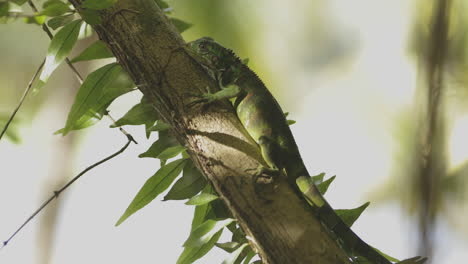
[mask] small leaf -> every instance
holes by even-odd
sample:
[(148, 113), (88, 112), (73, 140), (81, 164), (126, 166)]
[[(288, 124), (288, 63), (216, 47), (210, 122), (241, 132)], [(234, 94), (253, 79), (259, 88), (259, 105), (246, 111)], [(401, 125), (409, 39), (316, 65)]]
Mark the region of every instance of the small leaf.
[(78, 38), (78, 35), (82, 21), (81, 20), (77, 20), (68, 24), (58, 31), (56, 35), (52, 39), (48, 49), (46, 60), (42, 71), (40, 76), (41, 86), (46, 82), (52, 73), (57, 67), (60, 63), (64, 61), (71, 51)]
[(153, 127), (148, 128), (148, 131), (152, 132), (157, 131), (163, 131), (168, 129), (172, 126), (166, 123), (161, 120), (159, 120), (156, 125), (152, 126)]
[(82, 18), (86, 23), (90, 25), (94, 25), (101, 24), (102, 20), (98, 11), (90, 9), (83, 9), (80, 13), (80, 14)]
[(44, 24), (47, 17), (43, 15), (35, 15), (37, 16), (26, 17), (23, 19), (24, 23), (29, 24), (35, 24), (40, 25)]
[(185, 242), (183, 246), (186, 247), (197, 247), (201, 246), (205, 244), (219, 231), (234, 221), (234, 219), (226, 219), (218, 221), (209, 219), (195, 229), (191, 233), (189, 237)]
[(85, 0), (81, 7), (95, 10), (100, 10), (108, 8), (113, 6), (117, 1), (118, 0)]
[(73, 63), (81, 61), (85, 61), (99, 59), (115, 57), (113, 55), (107, 47), (104, 42), (103, 42), (99, 40), (92, 44), (71, 61)]
[(339, 209), (335, 210), (336, 213), (343, 221), (350, 228), (353, 224), (367, 207), (371, 203), (367, 202), (366, 203), (356, 208), (352, 209)]
[(184, 168), (183, 172), (183, 176), (173, 185), (171, 189), (168, 193), (164, 198), (164, 200), (179, 200), (188, 199), (198, 193), (206, 186), (207, 182), (205, 178), (199, 171), (192, 162), (189, 162)]
[(159, 119), (159, 114), (150, 103), (148, 99), (147, 100), (145, 96), (141, 99), (140, 103), (134, 106), (121, 118), (114, 123), (111, 127), (119, 127), (125, 125), (139, 125), (148, 124), (152, 125), (155, 121)]
[(311, 176), (313, 183), (317, 185), (323, 182), (323, 181), (325, 174), (326, 173), (320, 173), (320, 174), (313, 176)]
[(53, 17), (62, 15), (67, 12), (71, 11), (71, 10), (67, 4), (58, 0), (47, 0), (43, 5), (43, 10), (38, 14)]
[(202, 193), (193, 197), (184, 204), (189, 205), (197, 205), (197, 206), (209, 203), (219, 198), (219, 197), (213, 194), (207, 193)]
[(336, 177), (337, 176), (332, 176), (334, 177), (331, 177), (325, 181), (324, 181), (317, 185), (317, 187), (321, 194), (324, 195), (328, 189), (330, 185), (334, 180)]
[(215, 244), (219, 239), (222, 233), (222, 230), (220, 230), (206, 243), (201, 246), (197, 247), (186, 247), (182, 253), (179, 257), (176, 263), (177, 264), (191, 264), (202, 257), (213, 248)]
[(217, 247), (222, 249), (229, 253), (231, 253), (235, 251), (240, 245), (238, 242), (234, 242), (230, 241), (232, 242), (218, 243), (215, 244)]
[(175, 146), (179, 146), (179, 144), (177, 140), (166, 131), (163, 131), (159, 132), (159, 139), (155, 142), (152, 145), (147, 151), (139, 155), (140, 158), (147, 157), (156, 158), (167, 149)]
[[(307, 176), (302, 176), (296, 179), (296, 183), (300, 190), (303, 194), (307, 201), (313, 206), (319, 208), (320, 208), (327, 203), (326, 202), (322, 196), (314, 183), (313, 177)], [(316, 177), (318, 176), (313, 176)]]
[(248, 245), (249, 244), (245, 243), (243, 244), (228, 256), (228, 258), (221, 263), (223, 264), (235, 264), (235, 263), (239, 257), (242, 252)]
[(175, 18), (170, 18), (170, 20), (180, 33), (182, 33), (191, 27), (192, 27), (192, 24), (186, 22), (182, 20)]
[(74, 19), (74, 15), (73, 14), (69, 14), (69, 15), (58, 16), (50, 19), (47, 23), (48, 26), (55, 30), (56, 29), (65, 25), (72, 21)]
[(75, 100), (69, 113), (65, 127), (63, 131), (63, 135), (66, 135), (69, 131), (78, 129), (83, 126), (83, 123), (87, 123), (90, 119), (100, 119), (112, 101), (121, 95), (131, 91), (133, 85), (124, 71), (118, 63), (112, 63), (102, 67), (95, 71), (89, 74), (76, 95)]
[(120, 225), (124, 221), (130, 216), (145, 206), (157, 197), (161, 193), (168, 188), (175, 179), (180, 173), (185, 165), (187, 161), (186, 159), (179, 159), (168, 164), (160, 168), (153, 176), (148, 179), (132, 201), (124, 213), (119, 219), (116, 224), (116, 226)]
[(289, 126), (294, 124), (297, 122), (294, 120), (287, 120), (287, 123)]
[(248, 251), (246, 255), (246, 257), (243, 263), (244, 264), (249, 264), (249, 263), (251, 260), (256, 254), (252, 249), (251, 247), (248, 247), (247, 251), (248, 249)]
[[(246, 58), (242, 60), (242, 62), (244, 65), (248, 65), (249, 61), (249, 58)], [(289, 113), (285, 113), (285, 118), (288, 114)]]

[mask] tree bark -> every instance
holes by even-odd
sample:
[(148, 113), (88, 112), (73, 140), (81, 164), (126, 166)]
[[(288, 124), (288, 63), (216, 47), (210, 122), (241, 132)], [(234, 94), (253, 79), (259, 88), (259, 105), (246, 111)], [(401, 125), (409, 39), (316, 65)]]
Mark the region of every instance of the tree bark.
[[(268, 264), (303, 263), (337, 264), (350, 263), (348, 257), (340, 248), (337, 243), (311, 212), (308, 204), (292, 190), (285, 180), (277, 179), (271, 184), (254, 184), (252, 177), (247, 171), (263, 163), (258, 147), (246, 132), (238, 119), (232, 106), (227, 102), (216, 103), (205, 107), (188, 107), (191, 98), (186, 95), (190, 93), (200, 94), (209, 86), (215, 88), (216, 84), (207, 74), (187, 53), (183, 48), (184, 40), (153, 0), (120, 0), (111, 8), (101, 11), (102, 24), (93, 26), (100, 38), (106, 43), (122, 66), (130, 75), (144, 95), (150, 98), (154, 107), (160, 114), (164, 121), (172, 125), (174, 135), (187, 149), (193, 161), (209, 180), (249, 238), (251, 245), (259, 254), (263, 262)], [(80, 13), (81, 0), (69, 0)]]

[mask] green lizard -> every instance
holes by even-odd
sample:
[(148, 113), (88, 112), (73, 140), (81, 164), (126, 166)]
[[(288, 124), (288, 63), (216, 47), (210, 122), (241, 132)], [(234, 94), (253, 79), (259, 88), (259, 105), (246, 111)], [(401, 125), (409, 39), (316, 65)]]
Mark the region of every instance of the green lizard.
[[(269, 168), (260, 167), (255, 174), (259, 175), (265, 172), (271, 175), (284, 171), (295, 190), (304, 195), (313, 206), (316, 213), (329, 230), (334, 233), (342, 246), (351, 256), (354, 263), (370, 263), (356, 260), (364, 258), (371, 263), (380, 264), (390, 264), (392, 263), (359, 238), (338, 216), (320, 193), (314, 184), (306, 185), (305, 189), (299, 190), (296, 180), (304, 187), (304, 177), (309, 178), (309, 174), (300, 155), (298, 148), (281, 107), (274, 97), (255, 73), (251, 70), (230, 50), (222, 46), (210, 38), (205, 37), (189, 43), (189, 51), (194, 59), (207, 69), (208, 73), (218, 81), (221, 90), (215, 93), (207, 93), (200, 96), (194, 103), (208, 103), (225, 99), (236, 98), (234, 103), (239, 119), (253, 139), (259, 144), (263, 157)], [(399, 263), (410, 264), (422, 263), (413, 258)]]

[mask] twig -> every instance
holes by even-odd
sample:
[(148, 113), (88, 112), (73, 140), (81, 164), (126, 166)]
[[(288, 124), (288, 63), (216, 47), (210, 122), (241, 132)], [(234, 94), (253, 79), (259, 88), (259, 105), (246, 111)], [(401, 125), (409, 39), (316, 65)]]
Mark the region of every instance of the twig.
[(124, 152), (127, 148), (131, 142), (135, 142), (131, 135), (126, 135), (128, 140), (126, 144), (119, 150), (111, 155), (99, 161), (88, 167), (81, 172), (77, 175), (60, 189), (56, 191), (54, 191), (52, 196), (46, 201), (29, 217), (26, 220), (7, 240), (5, 240), (0, 248), (0, 250), (8, 244), (27, 224), (39, 213), (53, 200), (58, 197), (61, 193), (82, 176), (87, 172), (92, 169), (105, 162), (111, 159)]
[(17, 106), (12, 113), (9, 118), (7, 122), (3, 128), (1, 133), (0, 134), (0, 141), (6, 132), (10, 124), (13, 120), (23, 103), (26, 97), (29, 93), (35, 80), (41, 71), (44, 65), (45, 61), (44, 59), (41, 64), (36, 71), (28, 84)]

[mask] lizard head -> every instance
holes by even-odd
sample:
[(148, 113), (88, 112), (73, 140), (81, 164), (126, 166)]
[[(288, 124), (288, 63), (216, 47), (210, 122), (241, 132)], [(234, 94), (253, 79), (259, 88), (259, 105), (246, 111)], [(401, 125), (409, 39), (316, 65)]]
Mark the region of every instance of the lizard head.
[(235, 56), (232, 56), (232, 51), (224, 47), (215, 41), (211, 38), (207, 37), (204, 37), (197, 40), (188, 43), (189, 49), (197, 56), (202, 59), (201, 63), (210, 68), (217, 70), (225, 70), (231, 65), (236, 62), (234, 60), (239, 59)]

